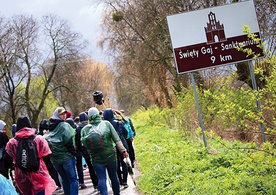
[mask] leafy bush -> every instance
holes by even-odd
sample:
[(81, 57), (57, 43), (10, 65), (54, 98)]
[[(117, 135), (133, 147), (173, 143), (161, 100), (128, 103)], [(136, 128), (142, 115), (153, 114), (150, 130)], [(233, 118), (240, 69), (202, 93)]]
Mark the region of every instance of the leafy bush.
[[(164, 123), (150, 122), (149, 116), (155, 112), (154, 118), (159, 118), (155, 109), (140, 112), (133, 116), (133, 120), (136, 127), (137, 135), (135, 139), (135, 144), (136, 152), (139, 168), (143, 175), (138, 178), (138, 188), (144, 194), (166, 195), (177, 194), (196, 194), (194, 195), (207, 194), (276, 194), (276, 170), (275, 145), (266, 142), (262, 147), (258, 147), (256, 143), (242, 143), (238, 141), (229, 142), (218, 137), (213, 133), (207, 133), (208, 139), (209, 147), (205, 148), (201, 139), (194, 137), (185, 136), (178, 131), (172, 130), (164, 125)], [(144, 123), (143, 119), (148, 119)]]

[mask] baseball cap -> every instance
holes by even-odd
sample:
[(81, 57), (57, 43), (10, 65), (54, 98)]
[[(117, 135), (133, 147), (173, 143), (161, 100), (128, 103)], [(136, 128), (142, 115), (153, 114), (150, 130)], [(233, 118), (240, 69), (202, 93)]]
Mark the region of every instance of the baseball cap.
[(64, 114), (62, 113), (67, 113), (66, 109), (62, 107), (58, 107), (57, 110), (59, 115)]

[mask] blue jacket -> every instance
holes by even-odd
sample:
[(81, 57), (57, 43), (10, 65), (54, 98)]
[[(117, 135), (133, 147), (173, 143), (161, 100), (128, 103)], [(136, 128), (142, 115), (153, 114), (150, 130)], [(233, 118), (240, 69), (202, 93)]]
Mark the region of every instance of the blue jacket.
[(107, 108), (109, 109), (105, 109), (103, 114), (103, 118), (104, 120), (108, 120), (113, 126), (117, 132), (123, 144), (127, 151), (129, 151), (128, 145), (124, 134), (126, 131), (124, 127), (122, 122), (114, 117), (114, 116), (113, 112), (111, 108)]

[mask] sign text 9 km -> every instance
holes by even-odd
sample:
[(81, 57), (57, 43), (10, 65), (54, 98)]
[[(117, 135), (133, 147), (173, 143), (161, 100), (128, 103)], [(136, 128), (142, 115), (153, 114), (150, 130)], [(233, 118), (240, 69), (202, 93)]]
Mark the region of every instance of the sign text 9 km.
[[(252, 59), (254, 56), (249, 56), (245, 53), (236, 49), (239, 47), (250, 48), (256, 54), (263, 56), (263, 52), (254, 40), (248, 38), (246, 34), (242, 32), (243, 26), (248, 24), (253, 34), (254, 32), (260, 38), (258, 25), (254, 5), (252, 1), (244, 1), (246, 2), (236, 3), (224, 6), (215, 7), (207, 9), (170, 16), (167, 17), (168, 21), (176, 64), (178, 73), (183, 73), (215, 66), (234, 63)], [(246, 16), (243, 14), (242, 20), (237, 11), (245, 11)], [(222, 22), (216, 18), (219, 16)], [(224, 13), (230, 13), (230, 16)], [(194, 17), (196, 21), (192, 21)], [(194, 23), (190, 25), (189, 23)]]

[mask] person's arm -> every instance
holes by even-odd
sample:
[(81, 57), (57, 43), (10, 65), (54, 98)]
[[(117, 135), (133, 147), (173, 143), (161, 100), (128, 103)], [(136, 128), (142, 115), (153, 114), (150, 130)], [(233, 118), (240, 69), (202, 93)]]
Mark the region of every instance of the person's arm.
[(8, 143), (9, 139), (7, 135), (6, 136), (6, 132), (3, 136), (4, 138), (4, 145), (6, 145)]
[(53, 167), (49, 167), (50, 164), (51, 166), (50, 158), (50, 154), (46, 156), (45, 156), (42, 158), (47, 168), (48, 169)]
[(71, 138), (68, 143), (65, 145), (68, 150), (72, 155), (76, 156), (77, 152), (76, 154), (76, 150), (74, 146), (73, 141)]
[(13, 158), (7, 153), (5, 152), (3, 157), (4, 163), (4, 165), (6, 169), (11, 168), (14, 166), (13, 162)]
[(115, 143), (117, 148), (119, 151), (123, 156), (125, 159), (128, 155), (127, 150), (126, 150), (121, 141), (119, 141)]
[(127, 122), (127, 118), (118, 110), (114, 110), (115, 114), (120, 116), (124, 122)]
[(128, 154), (127, 150), (124, 146), (117, 132), (113, 126), (110, 122), (107, 122), (106, 125), (108, 125), (111, 131), (111, 136), (113, 141), (116, 145), (116, 147), (121, 154), (122, 154), (124, 158), (128, 156)]

